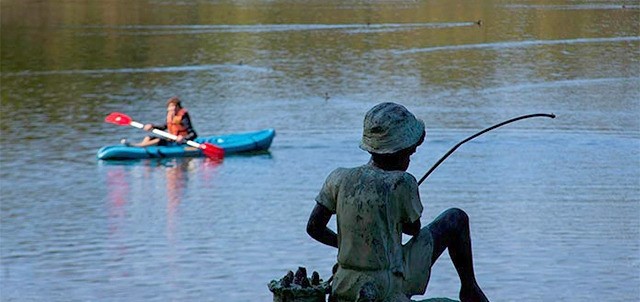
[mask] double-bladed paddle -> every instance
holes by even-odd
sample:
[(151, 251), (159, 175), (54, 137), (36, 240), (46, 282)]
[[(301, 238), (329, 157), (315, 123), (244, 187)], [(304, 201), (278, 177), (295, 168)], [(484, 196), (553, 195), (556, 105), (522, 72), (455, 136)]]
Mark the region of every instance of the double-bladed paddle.
[[(204, 155), (211, 159), (219, 161), (223, 159), (224, 155), (224, 149), (220, 147), (210, 143), (203, 143), (201, 144), (187, 139), (186, 143), (187, 145), (200, 149)], [(132, 120), (128, 115), (121, 113), (117, 112), (113, 112), (105, 118), (105, 122), (115, 124), (121, 126), (132, 126), (136, 128), (143, 129), (144, 125), (138, 122)], [(172, 140), (177, 140), (177, 136), (167, 132), (154, 128), (152, 131), (153, 133)]]

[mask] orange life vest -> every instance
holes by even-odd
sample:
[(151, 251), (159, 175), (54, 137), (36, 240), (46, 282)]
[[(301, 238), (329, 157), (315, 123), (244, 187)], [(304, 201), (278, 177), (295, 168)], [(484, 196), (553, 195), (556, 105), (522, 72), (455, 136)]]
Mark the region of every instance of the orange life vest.
[(168, 132), (172, 134), (177, 136), (178, 135), (186, 136), (188, 133), (188, 128), (184, 127), (182, 124), (182, 120), (184, 116), (187, 112), (187, 110), (183, 108), (181, 108), (173, 117), (171, 120), (168, 116), (167, 119), (167, 128)]

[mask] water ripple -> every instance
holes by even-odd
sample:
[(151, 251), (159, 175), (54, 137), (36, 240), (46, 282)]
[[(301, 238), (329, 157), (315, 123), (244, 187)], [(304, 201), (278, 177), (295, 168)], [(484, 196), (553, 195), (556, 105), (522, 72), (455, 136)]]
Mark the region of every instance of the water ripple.
[(510, 5), (505, 5), (506, 8), (511, 9), (525, 9), (548, 10), (609, 10), (632, 9), (639, 9), (640, 5), (631, 5), (609, 4), (589, 4), (567, 5), (537, 5), (515, 4)]
[(485, 93), (510, 92), (515, 92), (536, 89), (545, 89), (567, 87), (577, 86), (578, 87), (583, 87), (589, 85), (615, 84), (618, 83), (640, 83), (640, 77), (621, 77), (619, 78), (604, 78), (582, 79), (573, 79), (553, 81), (537, 83), (514, 83), (507, 86), (488, 88), (481, 91)]
[(513, 41), (490, 43), (455, 45), (433, 47), (402, 50), (392, 50), (392, 54), (409, 54), (433, 52), (446, 51), (454, 51), (476, 49), (503, 49), (520, 48), (534, 46), (572, 44), (595, 43), (629, 42), (640, 41), (640, 36), (630, 36), (626, 37), (596, 38), (560, 39), (562, 40), (539, 40), (517, 41)]
[(35, 76), (58, 75), (74, 75), (83, 74), (87, 75), (100, 74), (112, 74), (121, 73), (125, 74), (142, 73), (166, 73), (189, 72), (207, 71), (211, 70), (230, 69), (243, 70), (255, 72), (268, 72), (272, 69), (260, 67), (255, 67), (244, 65), (220, 64), (211, 64), (207, 65), (192, 65), (176, 66), (154, 67), (132, 68), (101, 69), (79, 70), (61, 70), (39, 71), (25, 71), (9, 73), (2, 73), (3, 77)]
[(408, 30), (420, 28), (442, 28), (474, 26), (477, 22), (429, 22), (425, 23), (410, 23), (354, 24), (267, 24), (245, 25), (229, 25), (225, 24), (211, 25), (188, 24), (186, 25), (133, 25), (111, 26), (84, 26), (79, 28), (84, 29), (96, 29), (101, 31), (98, 33), (86, 33), (86, 35), (105, 35), (114, 34), (111, 32), (104, 32), (104, 30), (120, 30), (125, 32), (119, 32), (116, 34), (131, 35), (152, 35), (175, 34), (193, 34), (216, 33), (258, 33), (281, 32), (307, 31), (330, 30), (346, 30), (350, 33), (355, 33)]

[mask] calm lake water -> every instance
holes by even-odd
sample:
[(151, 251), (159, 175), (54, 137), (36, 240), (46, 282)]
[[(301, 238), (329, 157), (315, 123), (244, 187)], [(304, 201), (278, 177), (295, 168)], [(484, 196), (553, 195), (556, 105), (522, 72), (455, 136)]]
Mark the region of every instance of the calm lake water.
[[(331, 169), (365, 164), (369, 156), (358, 148), (363, 114), (380, 101), (395, 101), (405, 105), (427, 123), (428, 138), (412, 159), (409, 171), (419, 179), (451, 146), (479, 130), (518, 115), (542, 112), (557, 114), (557, 119), (533, 118), (501, 128), (463, 145), (419, 188), (426, 209), (421, 220), (424, 225), (448, 207), (462, 207), (471, 218), (475, 265), (479, 282), (492, 301), (640, 301), (640, 6), (635, 1), (332, 1), (291, 1), (143, 0), (139, 1), (1, 0), (0, 301), (271, 301), (267, 283), (302, 265), (328, 279), (337, 251), (308, 238), (304, 228), (318, 191)], [(218, 166), (202, 158), (105, 162), (96, 160), (96, 150), (121, 138), (141, 139), (145, 133), (130, 127), (119, 127), (102, 122), (107, 113), (121, 111), (142, 122), (161, 122), (167, 97), (178, 94), (192, 114), (193, 123), (201, 136), (274, 128), (278, 132), (269, 153), (228, 157)], [(460, 282), (446, 254), (435, 264), (426, 297), (457, 297)]]

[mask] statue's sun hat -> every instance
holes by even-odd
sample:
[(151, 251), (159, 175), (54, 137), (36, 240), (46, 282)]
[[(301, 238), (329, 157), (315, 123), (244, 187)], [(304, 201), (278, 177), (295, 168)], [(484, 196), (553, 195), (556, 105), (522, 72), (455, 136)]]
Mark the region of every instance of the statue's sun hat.
[(363, 133), (360, 148), (371, 153), (382, 154), (391, 154), (413, 146), (419, 142), (425, 131), (425, 126), (423, 121), (417, 118), (405, 107), (399, 104), (391, 102), (385, 102), (377, 105), (370, 109), (365, 115), (363, 126)]

